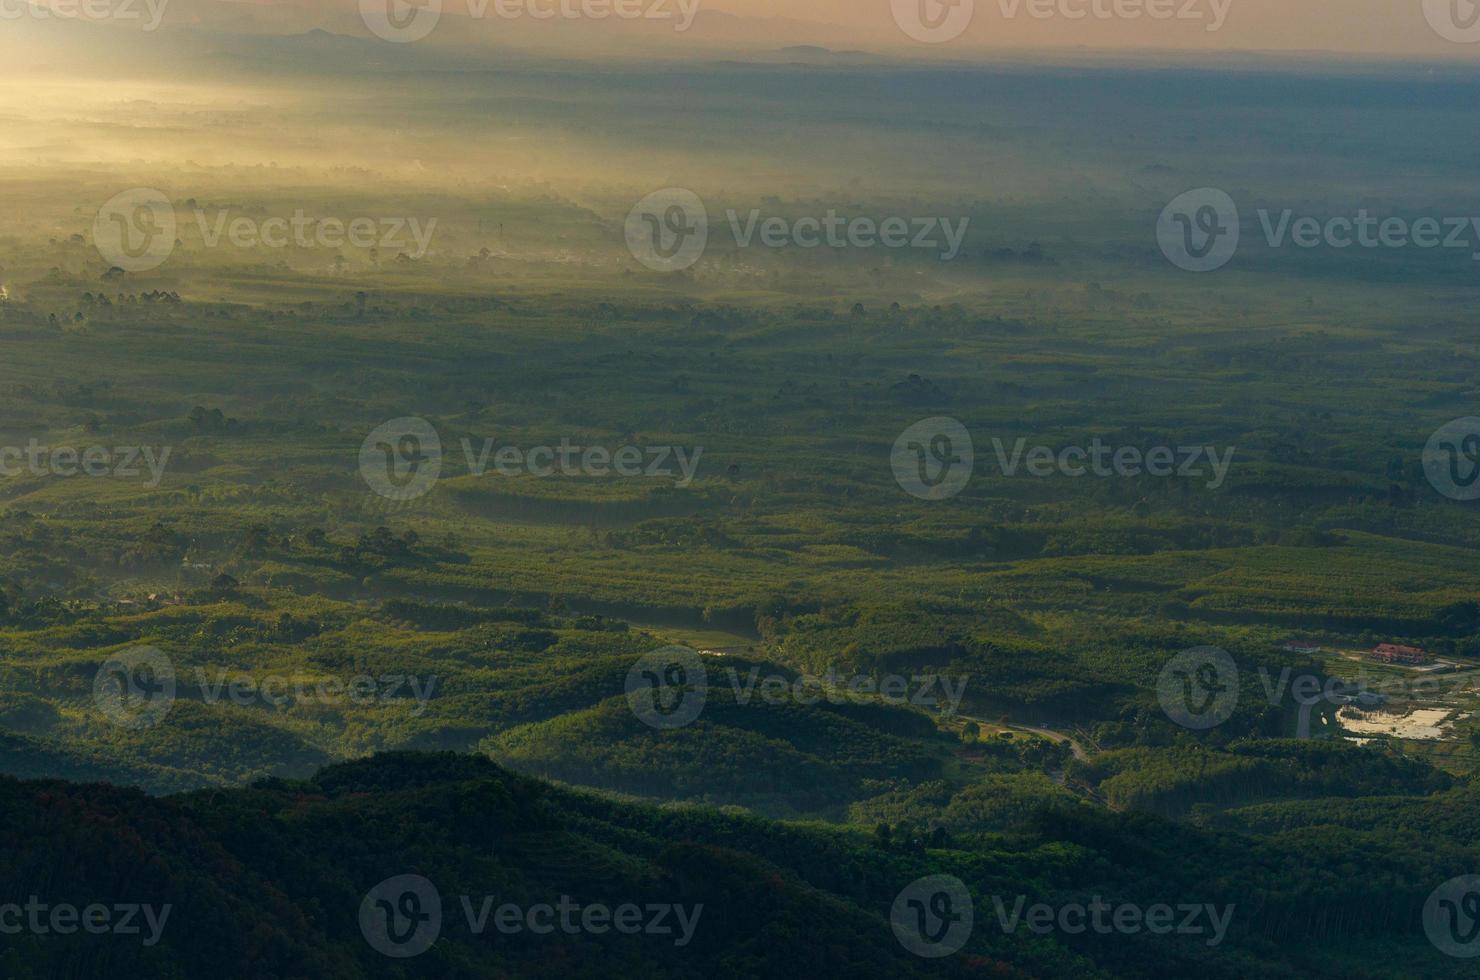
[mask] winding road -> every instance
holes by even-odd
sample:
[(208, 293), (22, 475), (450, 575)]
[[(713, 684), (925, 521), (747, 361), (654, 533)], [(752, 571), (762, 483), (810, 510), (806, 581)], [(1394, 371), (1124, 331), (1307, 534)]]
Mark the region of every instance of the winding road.
[(1005, 721), (994, 721), (984, 718), (962, 714), (957, 717), (989, 727), (1004, 728), (1036, 735), (1055, 743), (1068, 743), (1075, 758), (1081, 761), (1088, 761), (1089, 755), (1082, 744), (1070, 736), (1052, 729), (1018, 724)]

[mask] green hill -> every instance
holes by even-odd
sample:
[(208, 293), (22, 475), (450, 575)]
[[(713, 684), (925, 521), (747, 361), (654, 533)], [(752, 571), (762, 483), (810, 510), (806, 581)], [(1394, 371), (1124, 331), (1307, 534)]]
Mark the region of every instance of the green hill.
[[(941, 839), (930, 843), (813, 824), (789, 824), (683, 805), (657, 807), (552, 787), (477, 757), (448, 754), (393, 754), (327, 768), (311, 778), (157, 798), (114, 786), (0, 779), (0, 897), (25, 904), (148, 908), (140, 934), (7, 934), (0, 965), (6, 977), (515, 977), (532, 975), (694, 977), (1154, 977), (1461, 976), (1459, 960), (1446, 961), (1425, 944), (1416, 914), (1430, 877), (1474, 848), (1456, 843), (1398, 852), (1358, 831), (1298, 832), (1265, 840), (1090, 809), (1042, 811), (1031, 827), (1007, 836), (982, 835), (970, 848)], [(1042, 935), (1003, 923), (1019, 904), (1091, 902), (1095, 896), (1110, 906), (1196, 903), (1230, 909), (1224, 935), (1190, 934)], [(962, 952), (940, 959), (918, 957), (902, 945), (889, 917), (895, 901), (914, 881), (949, 874), (965, 884), (974, 910)], [(394, 959), (382, 953), (388, 933), (376, 886), (402, 875), (420, 876), (416, 901), (387, 906), (425, 915), (440, 900), (436, 938), (418, 955)], [(642, 908), (642, 931), (588, 928), (585, 909)], [(558, 919), (519, 918), (547, 903)]]

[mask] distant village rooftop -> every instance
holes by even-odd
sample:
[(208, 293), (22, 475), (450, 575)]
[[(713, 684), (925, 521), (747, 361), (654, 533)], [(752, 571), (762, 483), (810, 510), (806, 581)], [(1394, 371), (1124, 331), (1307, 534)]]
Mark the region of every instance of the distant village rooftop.
[(1382, 663), (1412, 665), (1425, 665), (1431, 661), (1429, 654), (1423, 649), (1418, 647), (1387, 643), (1383, 643), (1376, 646), (1369, 654), (1369, 658)]

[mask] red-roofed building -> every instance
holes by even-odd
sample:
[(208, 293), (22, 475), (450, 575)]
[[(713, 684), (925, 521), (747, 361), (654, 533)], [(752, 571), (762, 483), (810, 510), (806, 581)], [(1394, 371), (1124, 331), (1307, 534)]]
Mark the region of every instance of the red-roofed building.
[(1372, 659), (1383, 663), (1416, 666), (1428, 664), (1432, 661), (1427, 652), (1420, 648), (1394, 644), (1384, 643), (1375, 647), (1368, 656)]

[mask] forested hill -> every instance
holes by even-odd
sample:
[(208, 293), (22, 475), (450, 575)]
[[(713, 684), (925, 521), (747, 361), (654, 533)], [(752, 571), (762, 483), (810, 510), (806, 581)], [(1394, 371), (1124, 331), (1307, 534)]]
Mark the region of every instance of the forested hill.
[[(1157, 817), (1092, 810), (1047, 812), (1020, 834), (959, 842), (892, 840), (887, 833), (787, 823), (687, 806), (653, 807), (567, 790), (512, 773), (484, 758), (445, 754), (390, 754), (325, 769), (313, 778), (159, 798), (105, 785), (0, 779), (0, 929), (7, 923), (6, 901), (54, 926), (2, 937), (0, 971), (7, 978), (136, 977), (752, 977), (1279, 977), (1387, 975), (1403, 959), (1428, 964), (1413, 976), (1461, 976), (1462, 961), (1437, 962), (1418, 921), (1427, 877), (1460, 854), (1463, 844), (1401, 855), (1390, 846), (1399, 824), (1419, 818), (1394, 812), (1381, 849), (1370, 835), (1332, 828), (1259, 838), (1168, 823)], [(1225, 940), (1212, 946), (1206, 935), (1080, 934), (1003, 928), (1020, 898), (1057, 905), (1100, 897), (1109, 905), (1199, 902), (1233, 906)], [(970, 890), (974, 915), (962, 955), (928, 959), (906, 950), (889, 916), (913, 882), (930, 875), (957, 876)], [(134, 934), (63, 934), (47, 909), (68, 903), (79, 909), (141, 907)], [(403, 934), (437, 921), (424, 946), (388, 944), (384, 908), (405, 916)], [(544, 903), (554, 908), (544, 934), (517, 925), (518, 916)], [(1475, 807), (1457, 791), (1428, 805), (1457, 817)], [(597, 928), (561, 929), (562, 913), (577, 921), (595, 909)], [(631, 930), (600, 929), (627, 907)], [(407, 896), (405, 884), (383, 884), (407, 875), (421, 878)], [(1385, 809), (1374, 799), (1377, 827)]]

